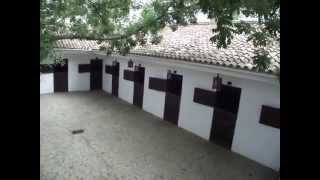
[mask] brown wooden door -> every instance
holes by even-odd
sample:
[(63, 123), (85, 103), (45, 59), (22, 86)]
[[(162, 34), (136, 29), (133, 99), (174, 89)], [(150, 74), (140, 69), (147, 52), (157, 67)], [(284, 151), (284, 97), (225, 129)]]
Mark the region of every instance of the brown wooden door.
[(171, 74), (171, 77), (167, 79), (166, 90), (165, 102), (164, 115), (164, 120), (165, 120), (177, 125), (178, 123), (179, 114), (180, 108), (180, 101), (182, 88), (182, 84), (183, 76), (181, 75), (175, 74)]
[(223, 110), (224, 109), (215, 108), (214, 111), (213, 120), (212, 118), (213, 123), (212, 123), (210, 139), (212, 141), (219, 145), (220, 145), (228, 149), (230, 149), (232, 144), (235, 126), (236, 120), (236, 114)]
[(112, 94), (117, 97), (118, 97), (119, 80), (119, 66), (120, 66), (119, 62), (116, 62), (116, 64), (112, 66), (112, 71), (111, 69), (112, 73)]
[(100, 59), (93, 59), (95, 60), (91, 60), (90, 71), (90, 89), (93, 90), (97, 90), (102, 89), (102, 66), (103, 68), (102, 64), (102, 60)]
[(222, 88), (221, 92), (217, 92), (217, 103), (214, 108), (214, 112), (213, 114), (211, 132), (210, 137), (210, 141), (211, 141), (224, 147), (228, 149), (231, 149), (234, 133), (236, 123), (239, 104), (240, 99), (241, 89), (236, 87), (229, 86), (223, 85)]
[(67, 92), (68, 90), (68, 60), (66, 59), (64, 59), (63, 63), (59, 64), (56, 64), (54, 68), (54, 92)]
[(134, 78), (134, 89), (133, 104), (141, 108), (142, 108), (143, 104), (144, 85), (145, 69), (144, 67), (143, 67), (136, 67), (137, 69), (137, 71), (135, 71)]

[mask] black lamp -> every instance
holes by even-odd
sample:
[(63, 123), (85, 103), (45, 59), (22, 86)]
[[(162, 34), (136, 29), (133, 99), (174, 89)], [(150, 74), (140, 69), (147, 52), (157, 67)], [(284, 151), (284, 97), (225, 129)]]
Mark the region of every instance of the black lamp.
[(167, 79), (171, 79), (171, 74), (172, 74), (171, 70), (168, 70), (167, 73)]
[(137, 71), (139, 71), (139, 69), (141, 66), (141, 64), (138, 64), (138, 66), (134, 66), (134, 70)]
[(141, 66), (135, 66), (134, 69), (134, 71), (139, 71), (139, 67)]
[(212, 87), (215, 92), (220, 91), (222, 86), (222, 78), (218, 76), (220, 75), (218, 73), (217, 76), (213, 78), (213, 83)]
[(117, 64), (117, 60), (115, 59), (112, 63), (113, 67), (114, 66)]
[(133, 62), (131, 58), (128, 62), (128, 67), (131, 68), (133, 67)]

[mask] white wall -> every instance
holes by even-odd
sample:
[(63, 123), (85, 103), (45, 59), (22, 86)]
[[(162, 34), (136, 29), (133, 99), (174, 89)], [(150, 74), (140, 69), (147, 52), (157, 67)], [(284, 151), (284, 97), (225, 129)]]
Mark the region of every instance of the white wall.
[(61, 57), (62, 58), (67, 58), (68, 60), (68, 91), (86, 91), (90, 90), (90, 72), (84, 73), (79, 73), (78, 70), (78, 65), (81, 64), (90, 64), (90, 60), (95, 58), (98, 57), (100, 58), (100, 56), (90, 52), (75, 50), (67, 50), (63, 51), (57, 51), (57, 55)]
[[(252, 80), (233, 77), (231, 73), (227, 76), (219, 72), (225, 84), (230, 80), (233, 86), (241, 87), (241, 95), (239, 109), (233, 141), (231, 150), (245, 156), (273, 169), (278, 170), (280, 166), (280, 130), (259, 123), (261, 105), (268, 105), (280, 107), (280, 87), (275, 83), (258, 82), (254, 77)], [(139, 59), (133, 59), (134, 63), (140, 63), (145, 68), (144, 98), (143, 96), (143, 109), (163, 119), (165, 99), (165, 93), (149, 89), (149, 77), (155, 77), (166, 78), (167, 69), (176, 69), (178, 73), (183, 75), (182, 93), (178, 126), (183, 128), (203, 138), (208, 140), (210, 135), (211, 130), (212, 118), (214, 109), (194, 102), (193, 101), (194, 88), (198, 87), (206, 89), (211, 89), (213, 77), (217, 74), (215, 70), (202, 72), (194, 68), (185, 68), (186, 65), (180, 67), (179, 64), (174, 67), (167, 64), (163, 64), (155, 61), (146, 61)], [(119, 98), (131, 103), (133, 99), (133, 82), (129, 81), (123, 79), (123, 70), (127, 69), (127, 57), (118, 58), (117, 58), (120, 63), (119, 82)], [(103, 68), (103, 89), (111, 94), (112, 84), (112, 76), (105, 73), (105, 65)], [(114, 57), (103, 57), (104, 61), (104, 65), (107, 64), (111, 65)], [(87, 77), (81, 77), (77, 74), (78, 80), (83, 81)], [(85, 85), (82, 86), (78, 85), (76, 89), (84, 89)], [(86, 86), (89, 90), (89, 77)], [(75, 67), (74, 64), (68, 67)], [(76, 81), (75, 77), (72, 81)]]
[(260, 114), (262, 105), (269, 105), (275, 107), (280, 107), (280, 88), (275, 86), (266, 85), (266, 84), (249, 81), (243, 81), (244, 86), (243, 87), (239, 109), (238, 118), (237, 122), (233, 141), (232, 150), (247, 157), (263, 164), (276, 170), (280, 169), (280, 131), (279, 129), (264, 125), (259, 122)]
[[(161, 118), (163, 118), (164, 108), (165, 97), (165, 93), (160, 91), (152, 90), (148, 88), (149, 84), (149, 77), (153, 77), (166, 78), (167, 68), (163, 66), (155, 66), (151, 64), (147, 63), (140, 63), (145, 69), (144, 93), (143, 100), (143, 108), (144, 110)], [(119, 98), (132, 104), (133, 102), (134, 84), (132, 81), (128, 81), (123, 79), (123, 73), (124, 69), (128, 69), (127, 64), (128, 60), (119, 58), (117, 59), (120, 64), (119, 81)], [(104, 73), (103, 82), (104, 85), (102, 89), (110, 93), (112, 92), (112, 75)], [(114, 58), (108, 57), (104, 59), (104, 64), (111, 65)]]
[(153, 90), (148, 88), (149, 86), (149, 78), (151, 77), (162, 78), (166, 79), (167, 73), (167, 69), (163, 66), (155, 66), (151, 64), (142, 64), (142, 66), (145, 66), (145, 75), (144, 88), (143, 107), (144, 110), (161, 118), (163, 118), (164, 110), (165, 96), (165, 92)]
[[(212, 90), (213, 77), (217, 75), (214, 72), (210, 73), (200, 72), (193, 70), (184, 70), (183, 77), (183, 86), (182, 91), (180, 111), (179, 118), (179, 126), (194, 133), (199, 136), (209, 141), (211, 131), (212, 121), (213, 116), (214, 108), (197, 103), (193, 102), (194, 90), (196, 88), (200, 88), (210, 90)], [(233, 86), (242, 87), (241, 83), (244, 82), (240, 79), (236, 79), (226, 76), (220, 74), (223, 80), (224, 85), (229, 81), (231, 81)]]
[(44, 73), (46, 74), (41, 74), (40, 77), (40, 94), (42, 94), (53, 93), (54, 89), (53, 84), (54, 83), (53, 80), (53, 73)]
[[(261, 105), (268, 105), (280, 107), (280, 89), (279, 85), (269, 84), (252, 80), (237, 78), (220, 74), (225, 84), (230, 80), (233, 86), (241, 87), (241, 95), (238, 115), (232, 147), (232, 151), (236, 152), (256, 161), (273, 169), (278, 170), (280, 165), (280, 130), (259, 123)], [(216, 76), (216, 72), (203, 72), (191, 69), (171, 67), (167, 65), (161, 65), (150, 62), (140, 61), (141, 65), (145, 67), (145, 82), (143, 104), (143, 109), (163, 119), (163, 115), (165, 100), (165, 93), (149, 89), (149, 77), (157, 77), (166, 78), (167, 69), (176, 69), (178, 73), (183, 75), (183, 81), (181, 101), (178, 126), (187, 130), (203, 138), (208, 140), (211, 132), (212, 118), (214, 109), (194, 102), (193, 101), (194, 88), (198, 87), (206, 89), (211, 89), (213, 77)], [(127, 65), (127, 60), (122, 60), (118, 58), (120, 65), (119, 94), (120, 98), (132, 103), (133, 91), (132, 83), (128, 81), (123, 80), (123, 70)], [(133, 59), (136, 64), (138, 60)]]
[(105, 65), (110, 65), (112, 64), (112, 60), (108, 58), (104, 58), (103, 63), (103, 87), (102, 87), (104, 91), (105, 91), (111, 94), (112, 92), (112, 75), (110, 74), (105, 73)]
[[(86, 91), (90, 90), (90, 74), (89, 72), (85, 73), (78, 73), (78, 65), (81, 64), (90, 64), (90, 60), (93, 59), (98, 56), (91, 53), (79, 52), (75, 51), (77, 52), (61, 52), (57, 53), (63, 58), (67, 58), (68, 60), (68, 91)], [(51, 93), (54, 91), (53, 82), (53, 73), (49, 73), (51, 74), (43, 74), (40, 78), (40, 94), (45, 93)]]
[(119, 73), (119, 90), (118, 94), (119, 98), (132, 104), (133, 102), (133, 91), (134, 85), (133, 81), (130, 81), (123, 79), (123, 73), (125, 69), (130, 69), (128, 68), (127, 67), (127, 60), (123, 60), (119, 59), (120, 66)]
[(92, 59), (95, 57), (93, 56), (82, 54), (75, 54), (71, 55), (66, 55), (63, 57), (68, 58), (68, 90), (71, 91), (89, 91), (90, 89), (90, 72), (83, 73), (79, 73), (78, 70), (78, 65), (81, 64), (90, 64), (90, 59)]
[[(232, 82), (232, 85), (241, 88), (241, 95), (238, 114), (232, 147), (232, 151), (236, 152), (245, 156), (273, 169), (278, 170), (280, 166), (280, 130), (259, 123), (260, 114), (262, 105), (268, 105), (276, 107), (280, 107), (280, 88), (281, 87), (249, 80), (245, 80), (222, 75), (224, 85), (229, 81)], [(183, 128), (205, 139), (209, 140), (210, 133), (211, 131), (212, 119), (214, 109), (194, 102), (193, 101), (194, 88), (199, 87), (205, 89), (211, 89), (213, 77), (217, 74), (215, 73), (204, 73), (191, 70), (183, 70), (183, 85), (181, 103), (178, 125)]]
[(189, 70), (185, 70), (183, 76), (183, 80), (181, 100), (180, 111), (178, 125), (183, 128), (194, 133), (203, 138), (209, 140), (211, 129), (212, 120), (213, 112), (213, 108), (193, 102), (194, 88), (197, 87), (205, 89), (211, 89), (212, 83), (212, 76), (207, 73), (201, 73), (194, 71)]

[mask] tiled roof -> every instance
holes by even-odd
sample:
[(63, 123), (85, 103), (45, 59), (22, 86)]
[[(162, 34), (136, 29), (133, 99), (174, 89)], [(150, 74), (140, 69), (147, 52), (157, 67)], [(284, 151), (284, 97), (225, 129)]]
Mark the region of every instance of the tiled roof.
[(72, 49), (89, 50), (95, 50), (99, 49), (99, 46), (96, 41), (90, 40), (71, 39), (64, 39), (62, 40), (58, 40), (55, 45), (55, 47), (59, 48)]
[[(246, 36), (242, 35), (236, 35), (227, 49), (222, 48), (218, 49), (214, 43), (211, 43), (209, 39), (212, 37), (212, 30), (213, 26), (208, 24), (191, 25), (183, 27), (179, 27), (177, 31), (172, 32), (170, 28), (165, 28), (162, 32), (163, 38), (160, 44), (154, 45), (148, 43), (144, 46), (139, 46), (131, 50), (131, 54), (148, 56), (161, 57), (198, 63), (224, 66), (234, 68), (249, 70), (254, 70), (254, 67), (252, 58), (254, 54), (254, 47), (252, 43), (246, 41)], [(86, 50), (91, 49), (98, 49), (98, 45), (95, 41), (77, 40), (63, 40), (57, 43), (59, 48), (84, 49)], [(271, 47), (268, 50), (272, 58), (272, 65), (266, 72), (272, 73), (276, 71), (276, 68), (280, 66), (280, 48), (279, 44), (276, 44)]]

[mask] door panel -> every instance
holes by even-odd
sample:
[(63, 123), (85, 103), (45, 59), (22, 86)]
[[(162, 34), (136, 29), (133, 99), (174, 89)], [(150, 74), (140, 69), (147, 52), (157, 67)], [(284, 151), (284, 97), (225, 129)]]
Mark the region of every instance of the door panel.
[(180, 103), (180, 96), (178, 96), (174, 94), (167, 92), (165, 98), (165, 103), (164, 116), (164, 120), (168, 121), (176, 125), (178, 124), (179, 113)]
[(135, 83), (134, 86), (134, 91), (133, 104), (141, 108), (142, 108), (143, 104), (143, 96), (144, 88), (143, 84), (141, 84)]
[(215, 92), (208, 90), (199, 88), (195, 88), (194, 90), (194, 94), (193, 101), (194, 102), (204, 105), (212, 107), (214, 107), (216, 103), (215, 104), (216, 100), (216, 92)]
[(177, 125), (178, 123), (179, 114), (180, 108), (180, 102), (182, 86), (182, 82), (183, 76), (181, 75), (175, 74), (171, 74), (171, 76), (172, 77), (168, 78), (166, 88), (165, 104), (164, 115), (164, 120), (171, 122)]
[(143, 104), (144, 85), (145, 68), (143, 67), (137, 67), (137, 71), (135, 72), (134, 79), (134, 89), (133, 104), (141, 108), (142, 108)]
[(66, 59), (65, 58), (63, 64), (59, 64), (55, 65), (54, 70), (54, 92), (68, 92), (68, 60)]
[(231, 112), (237, 114), (239, 105), (241, 90), (241, 88), (235, 87), (234, 86), (222, 85), (221, 91), (217, 93), (217, 102), (215, 106), (221, 109), (223, 109), (229, 112)]
[(161, 91), (165, 92), (166, 90), (166, 85), (167, 81), (168, 80), (159, 78), (151, 77), (149, 79), (149, 89), (160, 91)]
[(115, 62), (117, 63), (113, 66), (112, 67), (112, 71), (111, 69), (112, 73), (112, 94), (117, 97), (118, 97), (119, 80), (119, 66), (120, 66), (119, 62)]
[(239, 104), (240, 101), (241, 89), (236, 87), (231, 86), (223, 85), (221, 91), (217, 93), (217, 102), (215, 106), (214, 107), (214, 111), (212, 120), (212, 124), (210, 137), (210, 141), (212, 141), (228, 149), (231, 149), (234, 133), (234, 131), (236, 123)]
[(167, 79), (167, 92), (169, 92), (178, 96), (182, 95), (181, 94), (182, 86), (182, 79), (183, 79), (182, 75), (175, 74), (171, 74), (171, 78)]
[(91, 71), (91, 65), (89, 64), (79, 64), (78, 67), (78, 73), (87, 73)]
[(223, 110), (224, 109), (215, 108), (213, 117), (212, 121), (213, 121), (212, 125), (211, 130), (210, 140), (228, 149), (230, 149), (231, 148), (234, 132), (236, 120), (237, 117), (236, 114)]
[(134, 77), (136, 73), (135, 71), (128, 70), (124, 70), (123, 73), (123, 79), (130, 81), (134, 81)]
[(96, 60), (91, 60), (90, 75), (90, 89), (93, 90), (97, 90), (102, 89), (102, 70), (103, 65), (102, 60), (98, 59), (94, 59)]

